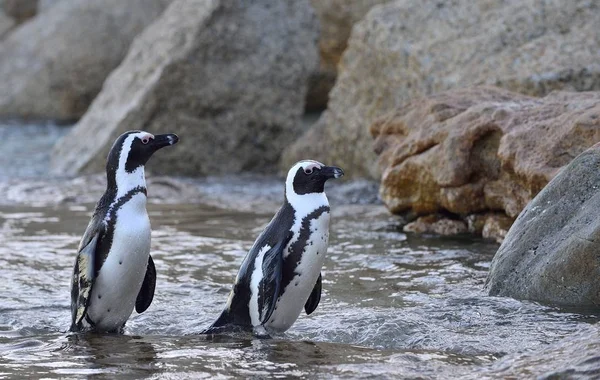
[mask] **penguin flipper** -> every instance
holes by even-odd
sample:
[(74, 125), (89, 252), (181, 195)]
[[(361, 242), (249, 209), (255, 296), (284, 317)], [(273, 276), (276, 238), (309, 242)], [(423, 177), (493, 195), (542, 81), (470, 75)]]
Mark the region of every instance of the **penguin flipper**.
[(73, 331), (79, 329), (86, 313), (92, 288), (95, 278), (95, 263), (96, 249), (100, 233), (96, 233), (90, 240), (78, 253), (75, 264), (72, 278), (71, 297), (72, 324), (70, 329)]
[(149, 256), (148, 261), (146, 273), (140, 290), (137, 296), (136, 301), (135, 308), (136, 312), (140, 314), (144, 312), (150, 305), (153, 299), (154, 294), (155, 290), (156, 280), (156, 271), (155, 266), (153, 260), (151, 256)]
[(263, 277), (259, 284), (258, 302), (260, 316), (259, 317), (261, 324), (266, 323), (271, 316), (275, 308), (279, 296), (282, 279), (283, 257), (283, 251), (293, 236), (293, 232), (290, 231), (285, 238), (281, 240), (264, 254), (262, 266)]
[(321, 298), (322, 284), (322, 274), (319, 274), (317, 281), (305, 305), (305, 311), (307, 315), (310, 315), (317, 307), (319, 303)]

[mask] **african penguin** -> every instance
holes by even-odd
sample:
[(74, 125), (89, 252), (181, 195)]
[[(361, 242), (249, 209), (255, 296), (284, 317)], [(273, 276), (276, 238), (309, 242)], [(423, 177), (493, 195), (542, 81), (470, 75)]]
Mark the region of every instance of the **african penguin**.
[(309, 316), (316, 308), (321, 298), (321, 270), (328, 246), (330, 209), (324, 189), (325, 182), (329, 179), (343, 177), (343, 170), (336, 167), (326, 166), (316, 161), (306, 160), (295, 164), (288, 172), (285, 185), (285, 200), (283, 205), (257, 239), (243, 261), (229, 296), (225, 309), (217, 320), (203, 333), (212, 334), (238, 329), (253, 330), (258, 336), (270, 332), (283, 332), (290, 328), (300, 314), (303, 308)]
[(179, 138), (174, 134), (153, 135), (142, 131), (128, 131), (117, 138), (108, 155), (106, 168), (107, 178), (107, 189), (97, 204), (94, 213), (80, 242), (73, 272), (71, 288), (71, 306), (72, 318), (71, 331), (83, 331), (120, 332), (135, 307), (137, 312), (141, 313), (147, 309), (153, 299), (156, 275), (153, 260), (149, 254), (151, 229), (146, 207), (146, 188), (144, 166), (154, 152), (164, 147), (176, 144)]

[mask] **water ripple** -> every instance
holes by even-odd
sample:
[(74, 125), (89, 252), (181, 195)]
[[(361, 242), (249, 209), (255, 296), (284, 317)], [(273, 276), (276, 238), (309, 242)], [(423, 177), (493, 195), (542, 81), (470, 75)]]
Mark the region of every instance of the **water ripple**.
[(495, 377), (526, 373), (524, 364), (533, 361), (526, 353), (547, 350), (546, 356), (561, 350), (578, 359), (568, 363), (544, 361), (535, 373), (591, 375), (600, 367), (596, 345), (583, 349), (581, 340), (563, 342), (564, 338), (598, 321), (598, 316), (499, 297), (487, 297), (482, 290), (490, 260), (498, 246), (479, 240), (420, 237), (400, 232), (395, 218), (376, 212), (368, 218), (350, 208), (333, 214), (330, 248), (323, 271), (323, 296), (318, 309), (309, 317), (302, 315), (289, 332), (265, 341), (248, 336), (219, 337), (212, 339), (196, 335), (211, 323), (222, 309), (241, 261), (270, 214), (226, 211), (195, 205), (150, 205), (150, 216), (153, 224), (152, 251), (158, 273), (155, 299), (147, 313), (132, 316), (123, 335), (66, 334), (70, 319), (69, 282), (78, 239), (87, 223), (92, 204), (74, 207), (66, 205), (49, 208), (0, 208), (0, 361), (0, 378), (17, 374), (53, 378), (68, 376), (178, 378), (289, 377), (330, 378), (466, 377)]

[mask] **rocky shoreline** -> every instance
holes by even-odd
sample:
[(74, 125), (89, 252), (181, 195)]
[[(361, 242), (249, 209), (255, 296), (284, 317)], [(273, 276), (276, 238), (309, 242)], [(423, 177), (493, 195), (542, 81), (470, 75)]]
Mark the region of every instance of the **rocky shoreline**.
[[(283, 200), (283, 180), (277, 176), (255, 175), (243, 175), (199, 178), (149, 175), (147, 179), (149, 199), (149, 203), (184, 204), (201, 204), (225, 210), (250, 211), (270, 213), (279, 206)], [(22, 178), (7, 180), (0, 180), (0, 192), (4, 195), (0, 200), (0, 206), (17, 206), (22, 205), (43, 207), (59, 205), (84, 204), (93, 204), (101, 197), (106, 187), (105, 174), (93, 174), (68, 178), (38, 178), (32, 179)], [(374, 207), (385, 213), (385, 209), (378, 197), (378, 187), (374, 181), (362, 180), (353, 180), (327, 186), (327, 193), (333, 208), (340, 206)]]

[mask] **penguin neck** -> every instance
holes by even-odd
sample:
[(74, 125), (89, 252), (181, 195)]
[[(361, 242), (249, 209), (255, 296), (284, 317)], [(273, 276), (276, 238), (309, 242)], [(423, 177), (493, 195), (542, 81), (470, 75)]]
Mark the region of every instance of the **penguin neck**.
[(316, 193), (298, 194), (293, 191), (286, 188), (286, 192), (285, 197), (286, 201), (291, 205), (298, 217), (302, 217), (309, 214), (320, 207), (327, 206), (328, 208), (329, 204), (328, 199), (325, 192)]
[(115, 199), (118, 199), (135, 190), (142, 190), (145, 194), (146, 190), (145, 172), (143, 164), (132, 171), (128, 171), (120, 165), (118, 169), (115, 172), (107, 171), (107, 175), (108, 189), (112, 189), (115, 193)]

